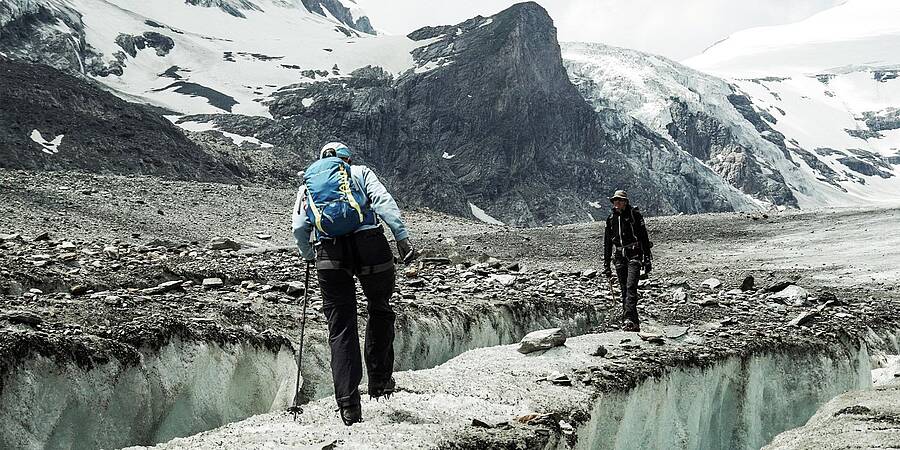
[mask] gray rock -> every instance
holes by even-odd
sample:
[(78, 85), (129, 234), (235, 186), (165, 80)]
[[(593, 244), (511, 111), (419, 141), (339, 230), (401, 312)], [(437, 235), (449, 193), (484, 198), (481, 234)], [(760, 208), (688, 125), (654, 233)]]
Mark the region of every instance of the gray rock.
[(687, 334), (689, 327), (685, 326), (672, 325), (670, 326), (666, 326), (663, 330), (666, 337), (670, 339), (676, 339), (681, 337)]
[(208, 248), (212, 250), (233, 250), (235, 251), (240, 250), (241, 246), (240, 244), (228, 238), (217, 237), (210, 240), (208, 244)]
[(604, 357), (608, 354), (608, 349), (602, 345), (598, 345), (597, 349), (595, 349), (592, 353), (591, 351), (591, 356)]
[(780, 280), (771, 284), (763, 290), (772, 293), (779, 292), (790, 286), (794, 284), (794, 281), (788, 280)]
[(87, 293), (88, 289), (86, 286), (82, 285), (75, 285), (71, 287), (70, 288), (70, 293), (74, 296), (79, 296), (84, 294)]
[(410, 287), (419, 288), (424, 287), (426, 284), (425, 280), (420, 278), (416, 278), (418, 279), (413, 279), (406, 282), (406, 285)]
[(209, 289), (213, 289), (218, 288), (223, 286), (225, 284), (221, 278), (205, 278), (202, 282), (202, 287)]
[(564, 332), (559, 328), (548, 329), (536, 331), (527, 334), (521, 341), (518, 350), (521, 353), (526, 354), (564, 345), (567, 338)]
[(571, 386), (572, 382), (568, 375), (555, 373), (547, 377), (547, 381), (549, 381), (553, 384), (559, 386)]
[(742, 291), (749, 291), (754, 289), (755, 287), (755, 280), (753, 276), (752, 275), (748, 275), (743, 281), (740, 287), (741, 292)]
[(689, 297), (688, 292), (683, 289), (684, 288), (678, 287), (680, 288), (675, 289), (672, 294), (672, 298), (673, 302), (679, 303), (686, 302)]
[(35, 312), (20, 310), (11, 310), (9, 311), (4, 311), (0, 312), (0, 320), (5, 320), (14, 324), (21, 324), (35, 327), (39, 325), (43, 322), (43, 318)]
[(662, 334), (656, 333), (643, 332), (639, 332), (638, 335), (641, 340), (648, 342), (660, 344), (664, 343), (664, 337)]
[(512, 286), (517, 282), (517, 277), (513, 275), (490, 275), (490, 280), (494, 282), (498, 283), (503, 286), (508, 287)]
[(807, 290), (797, 285), (790, 285), (782, 290), (769, 296), (769, 299), (779, 301), (790, 304), (794, 306), (803, 306), (807, 301), (809, 294)]
[(702, 307), (705, 307), (718, 306), (718, 301), (712, 298), (708, 297), (704, 297), (704, 298), (693, 300), (692, 302)]
[(818, 316), (820, 314), (816, 311), (804, 311), (797, 315), (794, 319), (789, 322), (789, 325), (794, 326), (799, 326), (803, 325), (807, 323), (812, 319)]
[(722, 286), (722, 281), (716, 278), (709, 278), (705, 280), (700, 285), (701, 289), (711, 290), (715, 290)]
[(174, 280), (162, 283), (155, 287), (149, 288), (142, 290), (142, 293), (148, 295), (156, 295), (165, 293), (173, 291), (182, 287), (184, 280)]
[(286, 290), (287, 295), (294, 297), (299, 297), (305, 295), (305, 285), (300, 282), (288, 282)]

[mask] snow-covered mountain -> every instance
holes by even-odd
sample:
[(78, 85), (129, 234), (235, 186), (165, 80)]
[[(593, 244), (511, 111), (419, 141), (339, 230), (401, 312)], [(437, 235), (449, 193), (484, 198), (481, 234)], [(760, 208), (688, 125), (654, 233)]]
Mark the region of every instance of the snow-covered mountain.
[[(217, 130), (236, 145), (248, 143), (264, 162), (274, 160), (262, 153), (281, 151), (292, 159), (284, 162), (300, 169), (322, 142), (339, 139), (356, 149), (356, 160), (375, 169), (404, 203), (506, 224), (533, 225), (591, 220), (597, 216), (596, 204), (616, 189), (625, 188), (651, 214), (744, 210), (755, 207), (747, 195), (722, 180), (714, 171), (646, 126), (615, 110), (595, 111), (572, 84), (563, 65), (554, 25), (548, 13), (535, 2), (520, 3), (492, 17), (476, 17), (458, 24), (424, 28), (405, 36), (371, 35), (349, 28), (348, 19), (329, 14), (328, 1), (272, 0), (54, 0), (18, 1), (2, 11), (0, 50), (10, 58), (48, 64), (93, 80), (126, 99), (165, 107), (171, 113), (191, 114), (173, 120), (186, 130)], [(93, 170), (83, 159), (50, 160), (67, 151), (65, 144), (47, 156), (41, 142), (25, 143), (35, 160), (30, 167)], [(225, 150), (223, 164), (240, 174), (267, 173), (243, 153)], [(23, 97), (21, 102), (32, 109), (28, 123), (10, 131), (18, 144), (34, 129), (42, 129), (40, 103)], [(51, 129), (51, 136), (72, 134), (69, 124)], [(211, 142), (211, 155), (220, 156), (218, 142)], [(353, 19), (361, 13), (348, 8)]]
[[(540, 6), (530, 1), (489, 18), (477, 17), (456, 25), (427, 27), (405, 36), (380, 36), (353, 0), (17, 0), (0, 3), (0, 57), (46, 64), (93, 81), (124, 99), (161, 107), (188, 131), (219, 130), (237, 146), (246, 141), (260, 150), (287, 151), (302, 163), (305, 153), (325, 140), (343, 139), (358, 149), (358, 160), (380, 171), (407, 201), (449, 212), (526, 225), (585, 220), (597, 211), (591, 208), (613, 188), (629, 188), (650, 213), (744, 210), (759, 207), (807, 207), (898, 202), (900, 105), (899, 71), (883, 59), (864, 67), (848, 56), (846, 64), (799, 74), (778, 61), (791, 61), (770, 41), (771, 68), (752, 66), (772, 76), (752, 79), (736, 75), (723, 79), (653, 55), (595, 44), (558, 45), (552, 21)], [(749, 30), (717, 45), (691, 63), (740, 65), (740, 56), (764, 61)], [(805, 51), (823, 51), (834, 57), (834, 45), (813, 44)], [(888, 44), (894, 37), (886, 20), (878, 34)], [(866, 0), (854, 0), (842, 6), (870, 10)], [(862, 38), (845, 32), (851, 46)], [(34, 167), (57, 167), (40, 160)], [(250, 164), (239, 173), (255, 172)], [(885, 52), (873, 49), (870, 59)]]
[(394, 72), (404, 70), (414, 65), (409, 51), (417, 45), (405, 37), (376, 36), (369, 20), (354, 0), (7, 0), (0, 4), (0, 52), (14, 58), (48, 65), (71, 72), (86, 74), (96, 79), (124, 98), (160, 106), (178, 113), (231, 112), (252, 115), (269, 115), (264, 100), (279, 87), (303, 81), (333, 77), (373, 63)]
[(808, 202), (815, 192), (767, 131), (760, 132), (754, 124), (762, 121), (751, 111), (741, 107), (748, 101), (724, 80), (696, 71), (663, 57), (622, 48), (590, 43), (563, 43), (562, 54), (570, 78), (597, 111), (614, 110), (627, 114), (665, 137), (680, 149), (706, 164), (730, 184), (763, 203), (795, 207)]
[(749, 97), (753, 108), (771, 128), (783, 136), (784, 147), (806, 178), (819, 180), (825, 187), (816, 189), (818, 200), (812, 205), (900, 204), (900, 2), (892, 0), (851, 0), (795, 24), (750, 29), (735, 34), (685, 62), (693, 68), (726, 78), (736, 90)]

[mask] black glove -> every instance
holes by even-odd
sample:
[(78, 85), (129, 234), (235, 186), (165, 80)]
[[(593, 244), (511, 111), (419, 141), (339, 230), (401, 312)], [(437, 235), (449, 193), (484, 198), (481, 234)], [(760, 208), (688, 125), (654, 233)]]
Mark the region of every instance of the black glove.
[(603, 273), (606, 278), (611, 278), (613, 274), (612, 275), (612, 271), (610, 265), (606, 264), (608, 265), (604, 265), (604, 269)]
[(417, 258), (418, 256), (409, 239), (409, 238), (397, 241), (397, 248), (400, 255), (400, 259), (404, 264), (408, 264)]
[(645, 273), (649, 274), (652, 270), (652, 264), (651, 260), (647, 259), (648, 260), (645, 260), (643, 265), (644, 271)]

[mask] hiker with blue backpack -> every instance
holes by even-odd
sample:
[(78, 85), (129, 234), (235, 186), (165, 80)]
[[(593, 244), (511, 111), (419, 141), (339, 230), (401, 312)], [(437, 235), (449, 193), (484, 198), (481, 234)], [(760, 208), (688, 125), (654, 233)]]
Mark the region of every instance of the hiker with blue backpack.
[(401, 261), (407, 263), (417, 257), (396, 202), (373, 172), (365, 166), (351, 165), (351, 150), (345, 145), (334, 141), (324, 146), (319, 157), (303, 174), (304, 184), (300, 187), (293, 212), (293, 233), (302, 256), (310, 265), (314, 261), (323, 303), (323, 311), (328, 321), (332, 373), (336, 399), (344, 425), (349, 426), (362, 420), (359, 386), (362, 376), (358, 329), (355, 278), (359, 280), (367, 301), (368, 317), (364, 350), (368, 381), (368, 393), (371, 398), (387, 398), (394, 392), (395, 384), (393, 377), (394, 352), (393, 348), (395, 315), (389, 302), (395, 287), (394, 257), (382, 226), (386, 224), (395, 238)]

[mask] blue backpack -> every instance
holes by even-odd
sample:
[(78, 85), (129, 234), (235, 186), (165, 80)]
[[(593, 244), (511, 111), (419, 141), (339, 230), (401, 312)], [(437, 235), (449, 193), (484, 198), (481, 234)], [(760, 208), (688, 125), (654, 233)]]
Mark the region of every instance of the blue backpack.
[(316, 229), (319, 238), (334, 238), (350, 234), (362, 226), (376, 224), (376, 216), (369, 206), (369, 200), (363, 189), (351, 178), (351, 165), (337, 157), (326, 157), (315, 162), (305, 171), (304, 180), (307, 190), (307, 216)]

